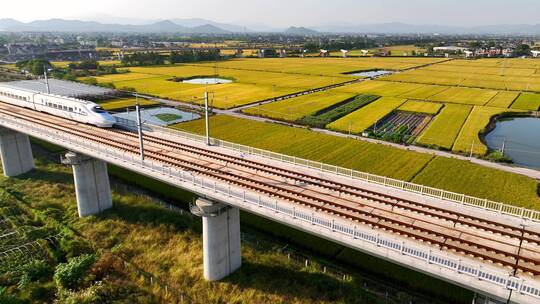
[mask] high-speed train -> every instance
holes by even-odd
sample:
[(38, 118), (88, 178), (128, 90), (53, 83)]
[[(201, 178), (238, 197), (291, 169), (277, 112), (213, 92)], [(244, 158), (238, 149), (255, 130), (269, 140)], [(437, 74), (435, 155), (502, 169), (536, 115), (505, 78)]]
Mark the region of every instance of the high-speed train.
[(115, 122), (115, 118), (98, 105), (92, 102), (74, 98), (42, 93), (38, 93), (21, 89), (0, 86), (0, 101), (18, 106), (24, 107), (62, 117), (72, 120), (105, 128), (112, 127)]

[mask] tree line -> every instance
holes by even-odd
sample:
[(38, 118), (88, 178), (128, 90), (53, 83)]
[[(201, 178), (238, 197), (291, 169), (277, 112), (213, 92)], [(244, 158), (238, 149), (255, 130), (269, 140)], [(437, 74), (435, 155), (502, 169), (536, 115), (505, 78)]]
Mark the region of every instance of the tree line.
[(128, 66), (143, 66), (162, 65), (166, 63), (174, 64), (177, 63), (184, 63), (204, 61), (214, 61), (220, 59), (220, 53), (219, 49), (214, 49), (210, 50), (183, 50), (173, 51), (169, 54), (162, 54), (155, 52), (139, 52), (125, 55), (121, 60), (123, 65)]

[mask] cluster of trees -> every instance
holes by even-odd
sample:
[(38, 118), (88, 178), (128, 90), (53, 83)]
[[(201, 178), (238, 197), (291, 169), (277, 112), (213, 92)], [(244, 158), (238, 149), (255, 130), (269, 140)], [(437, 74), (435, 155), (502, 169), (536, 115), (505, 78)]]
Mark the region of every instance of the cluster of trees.
[(136, 52), (138, 53), (129, 54), (125, 55), (122, 59), (122, 64), (128, 66), (140, 66), (163, 65), (165, 62), (166, 56), (155, 52)]
[(125, 55), (122, 60), (122, 64), (128, 66), (143, 66), (162, 65), (166, 63), (166, 62), (171, 64), (193, 62), (218, 60), (220, 57), (219, 49), (214, 49), (210, 50), (186, 50), (172, 51), (169, 55), (160, 54), (156, 52), (141, 52)]
[(170, 64), (178, 63), (194, 62), (203, 61), (210, 61), (219, 60), (220, 56), (220, 52), (219, 49), (213, 49), (211, 50), (190, 50), (174, 51), (170, 54), (169, 59)]
[(47, 60), (39, 59), (34, 59), (30, 60), (20, 61), (16, 63), (16, 67), (21, 70), (23, 70), (34, 75), (43, 75), (46, 68), (47, 69), (51, 69), (52, 67), (51, 63)]

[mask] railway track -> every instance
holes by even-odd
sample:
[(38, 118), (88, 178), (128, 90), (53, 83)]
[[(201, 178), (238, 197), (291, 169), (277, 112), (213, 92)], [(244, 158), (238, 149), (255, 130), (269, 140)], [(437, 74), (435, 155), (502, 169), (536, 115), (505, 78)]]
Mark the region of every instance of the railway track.
[[(481, 259), (536, 276), (540, 274), (540, 250), (538, 246), (540, 237), (537, 233), (506, 224), (465, 214), (426, 204), (410, 201), (319, 177), (258, 162), (190, 145), (178, 143), (146, 134), (146, 145), (145, 154), (149, 159), (187, 171), (248, 189), (272, 197), (308, 207), (379, 229), (387, 231), (430, 244), (443, 250), (450, 250)], [(56, 117), (10, 106), (8, 110), (0, 106), (0, 113), (25, 119), (57, 131), (64, 132), (95, 142), (108, 145), (123, 151), (135, 154), (139, 153), (137, 135), (127, 131), (102, 129), (85, 125), (78, 124)], [(523, 235), (523, 246), (517, 247)]]
[[(345, 184), (315, 176), (270, 165), (252, 161), (243, 158), (201, 148), (191, 145), (177, 143), (173, 141), (149, 135), (145, 135), (145, 141), (163, 145), (169, 148), (176, 149), (189, 153), (204, 155), (205, 157), (251, 169), (257, 172), (262, 172), (289, 179), (302, 183), (314, 185), (329, 190), (365, 199), (374, 200), (380, 203), (393, 207), (401, 208), (428, 216), (492, 232), (503, 234), (507, 236), (521, 239), (522, 232), (523, 232), (523, 240), (536, 245), (540, 244), (540, 234), (525, 230), (524, 232), (520, 227), (513, 226), (483, 218), (473, 216), (458, 212), (408, 200), (385, 194), (378, 193), (367, 189)], [(116, 130), (120, 134), (133, 138), (138, 136), (132, 132)]]

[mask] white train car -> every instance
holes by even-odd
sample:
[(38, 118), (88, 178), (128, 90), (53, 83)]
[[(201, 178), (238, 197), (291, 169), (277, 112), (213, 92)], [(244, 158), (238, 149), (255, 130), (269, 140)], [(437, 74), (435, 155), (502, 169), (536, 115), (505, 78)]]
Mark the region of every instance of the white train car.
[(66, 118), (71, 120), (106, 128), (114, 125), (115, 121), (114, 117), (98, 105), (90, 101), (44, 93), (38, 93), (26, 90), (8, 87), (0, 85), (0, 101), (7, 103)]

